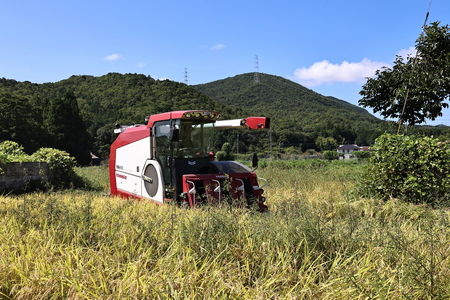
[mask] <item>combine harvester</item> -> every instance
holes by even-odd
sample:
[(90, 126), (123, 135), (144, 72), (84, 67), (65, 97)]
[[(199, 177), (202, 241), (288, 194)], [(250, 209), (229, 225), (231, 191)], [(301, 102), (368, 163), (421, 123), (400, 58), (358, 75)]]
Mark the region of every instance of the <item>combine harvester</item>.
[[(175, 111), (149, 116), (147, 125), (120, 126), (114, 131), (120, 134), (111, 146), (109, 171), (111, 194), (127, 198), (136, 198), (149, 199), (159, 204), (167, 202), (172, 202), (192, 208), (202, 204), (219, 204), (223, 202), (234, 203), (242, 207), (255, 207), (262, 212), (267, 211), (263, 189), (259, 186), (256, 174), (249, 167), (234, 161), (214, 161), (214, 155), (210, 150), (211, 141), (214, 129), (239, 128), (258, 129), (269, 128), (271, 119), (263, 117), (250, 117), (245, 119), (227, 120), (218, 120), (220, 113), (209, 111), (191, 110), (193, 111)], [(254, 154), (253, 167), (257, 168), (257, 158)]]

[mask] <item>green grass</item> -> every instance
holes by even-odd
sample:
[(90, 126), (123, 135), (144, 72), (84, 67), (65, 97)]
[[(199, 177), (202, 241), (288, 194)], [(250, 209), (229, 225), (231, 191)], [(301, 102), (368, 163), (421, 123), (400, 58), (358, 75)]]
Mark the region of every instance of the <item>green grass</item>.
[(93, 191), (105, 192), (109, 190), (109, 180), (108, 165), (102, 165), (100, 166), (84, 167), (80, 167), (74, 168), (77, 177), (81, 178), (83, 183), (81, 185), (87, 189)]
[(0, 299), (448, 299), (450, 295), (450, 234), (447, 210), (433, 210), (426, 207), (401, 203), (394, 200), (383, 202), (373, 199), (362, 199), (356, 194), (355, 183), (364, 170), (361, 165), (332, 163), (322, 167), (304, 168), (284, 168), (269, 164), (257, 171), (258, 175), (269, 180), (270, 184), (265, 188), (271, 213), (262, 214), (240, 209), (209, 207), (187, 210), (168, 205), (158, 206), (146, 201), (130, 201), (102, 195), (108, 189), (104, 167), (78, 170), (94, 190), (30, 194), (11, 197), (0, 197)]

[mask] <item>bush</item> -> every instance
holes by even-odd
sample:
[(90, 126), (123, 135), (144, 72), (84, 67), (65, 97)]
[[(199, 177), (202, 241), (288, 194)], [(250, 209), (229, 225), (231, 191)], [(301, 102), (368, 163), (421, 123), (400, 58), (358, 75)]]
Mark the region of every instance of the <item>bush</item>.
[(4, 153), (2, 154), (17, 156), (22, 155), (26, 155), (23, 151), (24, 148), (17, 143), (18, 142), (10, 141), (3, 141), (5, 142), (0, 143), (0, 153)]
[(397, 198), (403, 201), (413, 203), (419, 203), (435, 205), (443, 202), (447, 203), (450, 198), (449, 190), (450, 184), (450, 144), (440, 142), (436, 139), (427, 137), (420, 138), (411, 136), (385, 134), (379, 137), (374, 151), (368, 161), (369, 165), (366, 173), (363, 177), (364, 190), (366, 194), (374, 195), (386, 200), (390, 198)]
[[(44, 162), (49, 164), (50, 169), (56, 170), (57, 184), (63, 186), (68, 186), (76, 183), (78, 179), (73, 170), (75, 163), (75, 159), (69, 156), (67, 152), (51, 148), (42, 148), (31, 155), (27, 155), (23, 150), (23, 147), (17, 143), (12, 141), (5, 141), (0, 143), (0, 165), (9, 163), (10, 162)], [(0, 174), (4, 173), (0, 166)]]
[(42, 148), (37, 151), (31, 155), (32, 161), (43, 162), (47, 162), (52, 170), (58, 168), (62, 169), (66, 171), (71, 170), (75, 165), (75, 159), (69, 156), (67, 152), (52, 148)]
[(231, 144), (226, 142), (222, 146), (221, 151), (218, 151), (216, 154), (216, 159), (219, 161), (227, 161), (234, 160), (234, 156), (231, 152), (232, 150)]
[(370, 151), (354, 151), (356, 152), (351, 153), (359, 159), (368, 159), (370, 157), (371, 153)]
[(337, 152), (338, 151), (323, 151), (323, 157), (328, 160), (334, 160), (339, 158), (339, 156)]

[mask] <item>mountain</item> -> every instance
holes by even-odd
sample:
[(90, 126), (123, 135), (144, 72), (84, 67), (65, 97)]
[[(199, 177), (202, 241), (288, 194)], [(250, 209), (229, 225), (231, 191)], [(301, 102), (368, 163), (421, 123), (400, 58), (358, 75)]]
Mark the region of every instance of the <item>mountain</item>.
[(308, 148), (316, 148), (315, 141), (320, 136), (334, 138), (337, 143), (355, 142), (359, 144), (371, 144), (380, 133), (379, 125), (383, 122), (369, 113), (364, 109), (334, 97), (323, 96), (301, 85), (281, 77), (267, 74), (259, 74), (259, 83), (254, 83), (254, 73), (247, 73), (229, 78), (192, 86), (199, 91), (225, 105), (249, 111), (254, 115), (271, 117), (272, 123), (276, 138), (280, 145), (298, 147), (303, 151)]
[[(25, 137), (24, 132), (40, 132), (32, 135), (37, 137), (56, 130), (48, 125), (49, 108), (56, 99), (60, 100), (68, 92), (72, 92), (76, 98), (79, 111), (91, 140), (91, 152), (104, 157), (108, 155), (109, 146), (115, 138), (113, 131), (115, 123), (128, 124), (142, 124), (146, 116), (169, 111), (180, 110), (214, 110), (222, 113), (223, 118), (236, 118), (242, 115), (248, 115), (239, 108), (232, 108), (218, 102), (185, 84), (167, 80), (157, 80), (141, 74), (128, 74), (110, 73), (106, 75), (97, 77), (85, 75), (75, 75), (61, 81), (38, 84), (27, 81), (21, 82), (12, 79), (0, 78), (0, 108), (8, 109), (12, 107), (18, 107), (18, 102), (26, 113), (16, 113), (14, 119), (7, 114), (0, 114), (0, 140), (15, 140), (21, 143), (27, 150), (31, 152), (40, 147), (48, 147), (53, 138), (51, 136), (40, 139), (34, 138), (32, 144), (27, 141), (32, 139)], [(20, 139), (16, 134), (18, 126), (34, 129), (20, 130)], [(33, 125), (29, 122), (34, 120)]]
[(198, 91), (228, 106), (240, 107), (259, 115), (270, 116), (275, 122), (278, 120), (286, 120), (293, 121), (302, 126), (317, 126), (323, 123), (324, 120), (335, 122), (359, 122), (380, 123), (381, 121), (369, 113), (364, 109), (337, 98), (323, 96), (299, 84), (281, 77), (267, 74), (259, 74), (260, 82), (255, 84), (253, 72), (244, 74), (208, 83), (193, 86)]
[[(272, 143), (276, 144), (278, 149), (292, 147), (296, 151), (305, 151), (309, 149), (319, 149), (316, 142), (319, 137), (332, 138), (338, 143), (350, 141), (360, 144), (371, 144), (379, 133), (378, 126), (382, 122), (363, 109), (339, 99), (323, 96), (289, 80), (274, 75), (260, 74), (260, 83), (253, 83), (253, 72), (204, 84), (191, 86), (181, 83), (168, 80), (157, 80), (141, 74), (127, 74), (111, 73), (99, 77), (83, 75), (72, 76), (59, 82), (38, 84), (29, 82), (19, 82), (12, 79), (0, 78), (0, 102), (7, 103), (18, 100), (36, 116), (36, 122), (42, 126), (36, 130), (44, 133), (53, 131), (49, 126), (58, 126), (48, 121), (48, 106), (57, 99), (62, 99), (67, 92), (71, 92), (76, 98), (81, 116), (91, 140), (91, 151), (96, 154), (107, 155), (110, 143), (114, 140), (113, 128), (115, 123), (130, 124), (144, 122), (145, 116), (169, 111), (197, 109), (214, 110), (222, 113), (222, 119), (243, 118), (250, 116), (266, 116), (271, 118), (272, 130), (252, 131), (228, 131), (218, 134), (217, 151), (225, 141), (233, 144), (241, 153), (271, 148)], [(5, 129), (1, 139), (7, 139), (10, 125), (0, 116), (0, 123)], [(22, 120), (15, 120), (19, 125)]]

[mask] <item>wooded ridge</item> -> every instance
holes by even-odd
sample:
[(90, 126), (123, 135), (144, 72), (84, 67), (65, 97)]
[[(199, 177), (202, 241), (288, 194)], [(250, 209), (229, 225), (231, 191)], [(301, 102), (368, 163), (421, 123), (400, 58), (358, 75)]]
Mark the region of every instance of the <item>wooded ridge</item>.
[[(168, 80), (156, 80), (149, 76), (138, 74), (128, 74), (111, 73), (101, 76), (75, 75), (58, 82), (38, 84), (27, 81), (21, 82), (12, 79), (0, 78), (0, 141), (13, 140), (24, 146), (25, 150), (30, 153), (41, 147), (51, 147), (67, 151), (76, 157), (80, 163), (86, 164), (88, 151), (106, 158), (109, 152), (109, 146), (115, 138), (113, 131), (115, 124), (143, 124), (145, 116), (175, 110), (195, 109), (214, 110), (222, 113), (222, 119), (243, 118), (250, 116), (266, 116), (271, 118), (271, 142), (281, 151), (303, 152), (309, 149), (324, 150), (316, 142), (319, 137), (330, 137), (337, 143), (353, 142), (366, 145), (371, 144), (378, 135), (386, 130), (384, 122), (369, 114), (366, 110), (339, 99), (324, 96), (282, 77), (266, 74), (259, 74), (260, 82), (255, 84), (252, 72), (204, 84), (191, 86), (181, 83)], [(213, 146), (219, 150), (224, 142), (228, 142), (242, 154), (251, 151), (264, 152), (269, 148), (269, 130), (248, 132), (242, 131), (229, 130), (217, 134), (217, 143)]]

